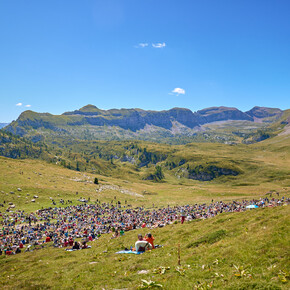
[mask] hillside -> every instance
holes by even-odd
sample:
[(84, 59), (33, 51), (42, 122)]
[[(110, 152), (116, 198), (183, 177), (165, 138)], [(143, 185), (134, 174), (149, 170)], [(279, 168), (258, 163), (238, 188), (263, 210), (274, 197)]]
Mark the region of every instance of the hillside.
[[(120, 177), (130, 176), (137, 180), (154, 180), (163, 179), (156, 176), (156, 171), (159, 167), (165, 176), (164, 181), (174, 180), (174, 182), (180, 182), (185, 179), (234, 183), (255, 184), (259, 182), (270, 182), (278, 180), (287, 186), (290, 168), (285, 160), (290, 159), (289, 146), (289, 134), (266, 138), (265, 141), (250, 145), (242, 144), (230, 145), (215, 143), (192, 143), (185, 145), (175, 145), (159, 144), (141, 141), (106, 141), (72, 140), (68, 138), (47, 136), (45, 142), (41, 141), (34, 143), (29, 139), (13, 135), (5, 131), (0, 131), (0, 155), (12, 158), (28, 158), (44, 160), (73, 170), (98, 174), (105, 176)], [(277, 134), (283, 131), (279, 122), (270, 129)], [(273, 144), (267, 147), (263, 144)], [(252, 134), (251, 138), (257, 136)]]
[[(138, 198), (133, 197), (134, 203), (159, 204), (164, 205), (181, 202), (207, 202), (214, 198), (218, 198), (230, 200), (236, 198), (251, 198), (271, 191), (288, 192), (290, 184), (290, 158), (289, 135), (278, 136), (252, 145), (241, 144), (233, 146), (229, 145), (209, 143), (194, 143), (185, 145), (173, 146), (143, 142), (76, 142), (72, 144), (63, 143), (64, 149), (49, 149), (52, 156), (48, 163), (39, 160), (0, 158), (0, 185), (0, 197), (8, 202), (14, 202), (18, 207), (23, 206), (23, 197), (26, 201), (25, 194), (36, 195), (46, 203), (40, 205), (47, 206), (51, 204), (48, 197), (52, 196), (57, 197), (58, 192), (64, 194), (75, 200), (79, 198), (74, 192), (81, 192), (86, 197), (90, 196), (94, 198), (102, 197), (108, 199), (116, 196), (123, 199), (131, 199), (130, 195), (122, 194), (122, 188), (142, 196)], [(164, 178), (157, 182), (147, 177), (156, 174), (157, 165), (161, 168)], [(9, 191), (16, 192), (19, 187), (23, 189), (21, 198), (15, 200), (15, 195), (10, 195)], [(106, 185), (105, 195), (96, 191), (101, 185)], [(100, 185), (92, 184), (96, 176), (99, 180)], [(37, 208), (37, 204), (28, 202), (27, 206)], [(173, 193), (176, 198), (175, 200), (169, 199)]]
[(34, 144), (32, 141), (22, 137), (13, 135), (13, 134), (3, 130), (0, 130), (0, 156), (12, 158), (31, 158), (47, 160), (51, 159), (52, 155), (49, 153), (47, 145), (43, 143)]
[[(63, 249), (48, 245), (43, 249), (8, 257), (0, 256), (1, 278), (1, 286), (5, 289), (60, 288), (64, 289), (79, 288), (114, 289), (137, 289), (143, 280), (152, 281), (162, 285), (166, 289), (289, 289), (289, 213), (289, 205), (275, 208), (260, 209), (239, 213), (226, 213), (210, 219), (187, 222), (183, 225), (175, 224), (162, 228), (151, 230), (155, 238), (155, 243), (162, 244), (163, 248), (153, 250), (142, 255), (119, 255), (114, 253), (134, 244), (138, 233), (145, 234), (148, 230), (141, 229), (128, 232), (122, 237), (115, 239), (110, 239), (110, 235), (102, 235), (100, 239), (91, 243), (92, 248), (73, 252), (67, 252)], [(178, 266), (177, 244), (180, 244), (181, 260), (181, 266)], [(163, 275), (161, 267), (165, 267)]]
[[(183, 144), (191, 142), (203, 142), (238, 143), (246, 140), (249, 134), (255, 134), (259, 128), (263, 130), (282, 116), (283, 112), (279, 109), (256, 107), (247, 112), (243, 112), (235, 108), (223, 107), (214, 107), (205, 109), (195, 112), (182, 108), (176, 108), (166, 111), (147, 111), (140, 109), (120, 109), (102, 110), (92, 105), (88, 105), (80, 109), (60, 115), (54, 115), (47, 113), (38, 113), (31, 111), (26, 111), (21, 114), (17, 120), (8, 125), (5, 129), (10, 132), (22, 136), (26, 136), (36, 141), (40, 138), (44, 139), (48, 136), (57, 137), (62, 136), (85, 140), (93, 140), (97, 139), (106, 140), (142, 140), (175, 144)], [(222, 122), (223, 129), (219, 126), (213, 124)], [(236, 132), (243, 132), (238, 135)]]
[[(79, 200), (85, 198), (91, 206), (97, 202), (114, 204), (119, 201), (133, 210), (144, 208), (148, 210), (194, 204), (202, 205), (221, 201), (226, 202), (265, 198), (290, 197), (290, 156), (289, 135), (279, 135), (254, 144), (229, 145), (216, 143), (193, 143), (176, 146), (137, 141), (110, 141), (112, 142), (59, 139), (50, 142), (53, 147), (42, 147), (43, 152), (52, 158), (48, 162), (41, 160), (41, 155), (33, 160), (26, 158), (35, 155), (41, 147), (24, 138), (2, 132), (1, 146), (26, 149), (25, 159), (0, 157), (0, 211), (0, 222), (5, 214), (11, 214), (23, 211), (30, 213), (43, 208), (68, 206), (67, 201), (73, 206), (84, 204)], [(236, 213), (222, 213), (206, 220), (200, 219), (188, 222), (182, 225), (178, 223), (155, 229), (139, 229), (127, 232), (122, 237), (111, 239), (112, 233), (104, 234), (97, 240), (89, 243), (93, 248), (68, 253), (62, 248), (53, 248), (52, 242), (45, 244), (44, 248), (11, 256), (0, 255), (0, 275), (1, 287), (5, 289), (57, 288), (138, 289), (143, 280), (152, 281), (162, 285), (164, 289), (289, 289), (289, 215), (289, 206), (271, 207)], [(141, 255), (117, 255), (117, 251), (134, 246), (138, 233), (146, 234), (150, 230), (155, 238), (155, 244), (161, 244), (163, 247)], [(239, 174), (223, 174), (206, 181), (193, 178), (198, 174), (205, 175), (219, 172), (230, 173), (216, 168), (231, 170)], [(156, 170), (157, 165), (162, 169), (165, 178), (158, 182), (145, 179)], [(179, 267), (177, 252), (180, 243), (181, 262)], [(273, 125), (273, 130), (283, 131), (278, 123)], [(68, 161), (74, 170), (68, 170)], [(93, 183), (96, 177), (99, 184)]]

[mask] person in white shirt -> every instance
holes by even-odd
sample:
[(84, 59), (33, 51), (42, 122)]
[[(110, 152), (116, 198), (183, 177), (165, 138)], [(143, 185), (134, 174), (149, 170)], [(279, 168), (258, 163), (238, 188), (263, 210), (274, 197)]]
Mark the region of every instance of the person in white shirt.
[(145, 252), (145, 250), (152, 249), (152, 245), (150, 243), (143, 239), (143, 236), (140, 234), (138, 234), (138, 241), (136, 241), (135, 246), (135, 248), (137, 252)]

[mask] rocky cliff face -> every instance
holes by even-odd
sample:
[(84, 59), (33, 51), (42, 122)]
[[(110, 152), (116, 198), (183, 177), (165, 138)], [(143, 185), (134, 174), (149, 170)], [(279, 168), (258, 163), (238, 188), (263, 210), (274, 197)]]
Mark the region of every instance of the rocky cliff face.
[(62, 115), (73, 116), (77, 115), (86, 116), (85, 119), (88, 124), (99, 126), (109, 125), (110, 126), (118, 126), (124, 129), (134, 131), (139, 130), (144, 128), (146, 124), (160, 127), (171, 130), (173, 121), (176, 121), (185, 126), (191, 128), (207, 123), (230, 120), (246, 120), (253, 121), (253, 117), (235, 108), (221, 107), (214, 107), (198, 111), (194, 113), (191, 110), (183, 108), (176, 108), (166, 111), (146, 111), (138, 109), (123, 109), (101, 110), (91, 104), (78, 110), (71, 112), (67, 112)]
[(165, 136), (174, 135), (176, 124), (183, 130), (178, 130), (179, 134), (187, 136), (194, 133), (190, 131), (199, 129), (201, 125), (218, 121), (241, 120), (253, 121), (257, 118), (274, 118), (281, 115), (282, 111), (278, 109), (265, 108), (255, 107), (251, 110), (245, 113), (235, 108), (223, 107), (213, 107), (194, 112), (188, 109), (182, 108), (174, 108), (170, 110), (158, 111), (147, 111), (139, 109), (120, 109), (102, 110), (92, 105), (88, 105), (80, 109), (60, 115), (54, 115), (47, 113), (38, 113), (31, 111), (26, 111), (21, 114), (18, 119), (4, 129), (8, 131), (23, 136), (28, 133), (42, 128), (61, 133), (61, 132), (71, 134), (68, 132), (76, 131), (76, 128), (95, 128), (98, 130), (103, 127), (118, 128), (124, 132), (124, 130), (130, 134), (139, 134), (145, 128), (156, 128)]

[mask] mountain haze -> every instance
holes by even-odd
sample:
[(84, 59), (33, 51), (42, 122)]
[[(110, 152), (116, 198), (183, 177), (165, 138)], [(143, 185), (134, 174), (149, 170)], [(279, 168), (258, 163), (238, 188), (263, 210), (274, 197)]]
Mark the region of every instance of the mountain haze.
[(0, 129), (3, 128), (9, 124), (10, 123), (0, 123)]

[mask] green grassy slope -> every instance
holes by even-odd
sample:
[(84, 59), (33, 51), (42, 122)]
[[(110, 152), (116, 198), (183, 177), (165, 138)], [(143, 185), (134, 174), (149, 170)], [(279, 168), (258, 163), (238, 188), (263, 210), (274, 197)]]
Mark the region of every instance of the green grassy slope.
[[(150, 171), (151, 167), (136, 168), (128, 162), (109, 165), (100, 161), (100, 169), (102, 165), (105, 172), (111, 172), (111, 175), (105, 175), (69, 170), (58, 165), (36, 160), (18, 160), (0, 157), (0, 202), (6, 201), (6, 203), (12, 202), (16, 205), (16, 209), (37, 209), (51, 205), (50, 196), (56, 200), (63, 198), (76, 201), (81, 196), (94, 200), (99, 199), (110, 202), (115, 196), (122, 201), (126, 200), (136, 205), (152, 205), (183, 204), (201, 202), (208, 202), (212, 200), (227, 200), (249, 198), (258, 198), (265, 195), (270, 190), (278, 191), (282, 194), (289, 192), (289, 161), (289, 150), (285, 143), (281, 142), (271, 146), (263, 145), (249, 147), (243, 144), (242, 148), (230, 146), (218, 148), (215, 144), (209, 144), (203, 147), (193, 144), (189, 145), (182, 151), (175, 151), (176, 157), (180, 158), (178, 154), (192, 154), (190, 158), (195, 158), (207, 155), (206, 159), (221, 163), (231, 163), (242, 168), (243, 173), (236, 176), (223, 176), (210, 181), (204, 181), (193, 180), (182, 177), (178, 178), (176, 174), (183, 165), (171, 170), (167, 170), (166, 161), (161, 162), (165, 178), (162, 182), (154, 182), (141, 179), (141, 176)], [(122, 193), (120, 189), (126, 189), (135, 194), (130, 195)], [(34, 195), (40, 196), (35, 203), (30, 202)], [(95, 176), (99, 179), (99, 186), (93, 183)], [(105, 187), (104, 192), (95, 190)], [(220, 156), (214, 159), (214, 153)], [(17, 189), (21, 187), (22, 191), (18, 193)], [(237, 151), (227, 151), (233, 148)], [(154, 149), (149, 146), (148, 151)], [(192, 159), (188, 163), (195, 163)], [(10, 194), (11, 190), (15, 194)]]
[[(75, 252), (68, 252), (50, 247), (32, 252), (9, 257), (1, 256), (0, 261), (1, 272), (0, 281), (2, 289), (41, 289), (46, 288), (61, 289), (137, 289), (142, 279), (156, 281), (166, 289), (209, 289), (209, 284), (215, 289), (289, 289), (289, 247), (290, 243), (289, 232), (289, 206), (254, 210), (248, 212), (223, 214), (208, 220), (188, 222), (183, 225), (177, 224), (158, 229), (152, 230), (157, 243), (165, 246), (142, 255), (119, 255), (114, 252), (134, 244), (138, 233), (144, 233), (149, 230), (137, 230), (125, 233), (125, 236), (112, 240), (109, 235), (104, 235), (98, 240), (91, 243), (92, 248)], [(179, 242), (181, 249), (181, 267), (177, 272), (178, 261), (177, 250)], [(158, 274), (153, 271), (161, 266), (170, 268), (163, 274)], [(147, 270), (146, 274), (139, 274), (143, 270)]]
[[(60, 289), (92, 288), (99, 289), (136, 289), (143, 279), (158, 282), (166, 289), (206, 289), (210, 286), (220, 289), (289, 289), (289, 205), (277, 208), (260, 209), (242, 213), (222, 214), (212, 219), (168, 226), (164, 228), (151, 230), (158, 244), (163, 244), (163, 248), (139, 256), (129, 255), (116, 255), (115, 252), (125, 247), (133, 246), (138, 233), (146, 234), (145, 230), (138, 230), (126, 233), (124, 237), (112, 240), (109, 235), (103, 235), (99, 240), (92, 243), (92, 249), (69, 253), (52, 247), (10, 257), (0, 256), (0, 284), (3, 289), (19, 288), (32, 289), (49, 288)], [(151, 152), (151, 161), (146, 168), (116, 159), (109, 160), (112, 154), (133, 154), (134, 148), (129, 149), (131, 142), (89, 142), (69, 144), (64, 142), (63, 156), (68, 160), (83, 161), (98, 146), (99, 153), (104, 154), (104, 159), (97, 158), (99, 173), (70, 170), (59, 165), (37, 160), (0, 158), (0, 204), (5, 200), (5, 205), (0, 211), (5, 211), (11, 201), (15, 206), (15, 210), (34, 211), (43, 207), (52, 206), (50, 196), (60, 206), (60, 199), (69, 199), (78, 204), (77, 198), (84, 197), (109, 202), (116, 199), (137, 206), (151, 207), (153, 203), (157, 206), (209, 203), (212, 199), (225, 201), (264, 197), (268, 191), (279, 191), (281, 196), (289, 197), (290, 189), (290, 156), (289, 135), (281, 135), (250, 145), (241, 144), (234, 146), (220, 144), (194, 143), (183, 146), (172, 146), (141, 142), (134, 142), (142, 149), (136, 159), (146, 152)], [(188, 179), (180, 174), (182, 168), (201, 165), (214, 164), (238, 168), (242, 172), (236, 176), (224, 176), (205, 182)], [(142, 181), (142, 176), (154, 168), (156, 164), (160, 165), (166, 177), (162, 182)], [(177, 243), (181, 244), (181, 268), (177, 271)], [(170, 267), (163, 276), (153, 272), (159, 266)], [(154, 163), (161, 153), (167, 155), (166, 159)], [(96, 176), (99, 180), (99, 186), (92, 183)], [(53, 152), (62, 149), (56, 144)], [(137, 274), (143, 270), (150, 271), (146, 274)], [(32, 202), (34, 194), (39, 197)], [(91, 169), (88, 161), (87, 170)], [(60, 163), (59, 156), (55, 161)], [(179, 164), (175, 168), (172, 163)]]
[[(269, 191), (289, 192), (290, 180), (290, 156), (289, 135), (282, 135), (251, 145), (238, 145), (234, 146), (219, 144), (206, 144), (194, 143), (183, 146), (173, 146), (150, 143), (138, 142), (134, 143), (142, 152), (137, 155), (130, 155), (136, 148), (127, 150), (132, 142), (116, 142), (74, 143), (62, 155), (58, 151), (60, 157), (54, 157), (54, 164), (36, 160), (16, 160), (0, 157), (0, 201), (12, 202), (19, 208), (26, 208), (37, 209), (43, 206), (51, 205), (49, 196), (59, 200), (62, 196), (68, 199), (77, 200), (80, 196), (103, 199), (107, 201), (116, 196), (121, 200), (127, 200), (138, 205), (155, 203), (159, 205), (192, 203), (199, 202), (208, 202), (212, 199), (230, 200), (263, 196)], [(158, 183), (141, 179), (155, 169), (155, 164), (151, 162), (146, 166), (141, 167), (116, 159), (110, 161), (109, 157), (114, 154), (122, 157), (122, 153), (135, 157), (136, 161), (141, 162), (138, 158), (144, 156), (144, 147), (152, 154), (150, 158), (162, 158), (159, 156), (167, 156), (165, 160), (158, 162), (165, 176), (164, 180)], [(240, 174), (236, 176), (222, 176), (210, 181), (199, 181), (186, 178), (184, 170), (201, 166), (213, 165), (240, 170)], [(61, 160), (64, 155), (66, 162), (79, 163), (81, 170), (86, 166), (87, 172), (64, 169), (61, 165)], [(122, 187), (143, 196), (139, 197), (121, 193)], [(98, 150), (95, 154), (102, 154), (104, 159), (91, 157), (89, 153), (96, 149), (98, 145)], [(103, 186), (111, 186), (114, 185), (120, 188), (107, 187), (105, 191), (101, 192), (95, 191)], [(30, 201), (35, 194), (40, 198), (33, 205)], [(95, 177), (101, 181), (99, 185), (92, 184)], [(86, 162), (86, 157), (90, 157), (93, 161)], [(17, 192), (18, 187), (22, 188), (22, 192)], [(15, 194), (9, 194), (11, 190)], [(76, 192), (80, 193), (77, 197)]]

